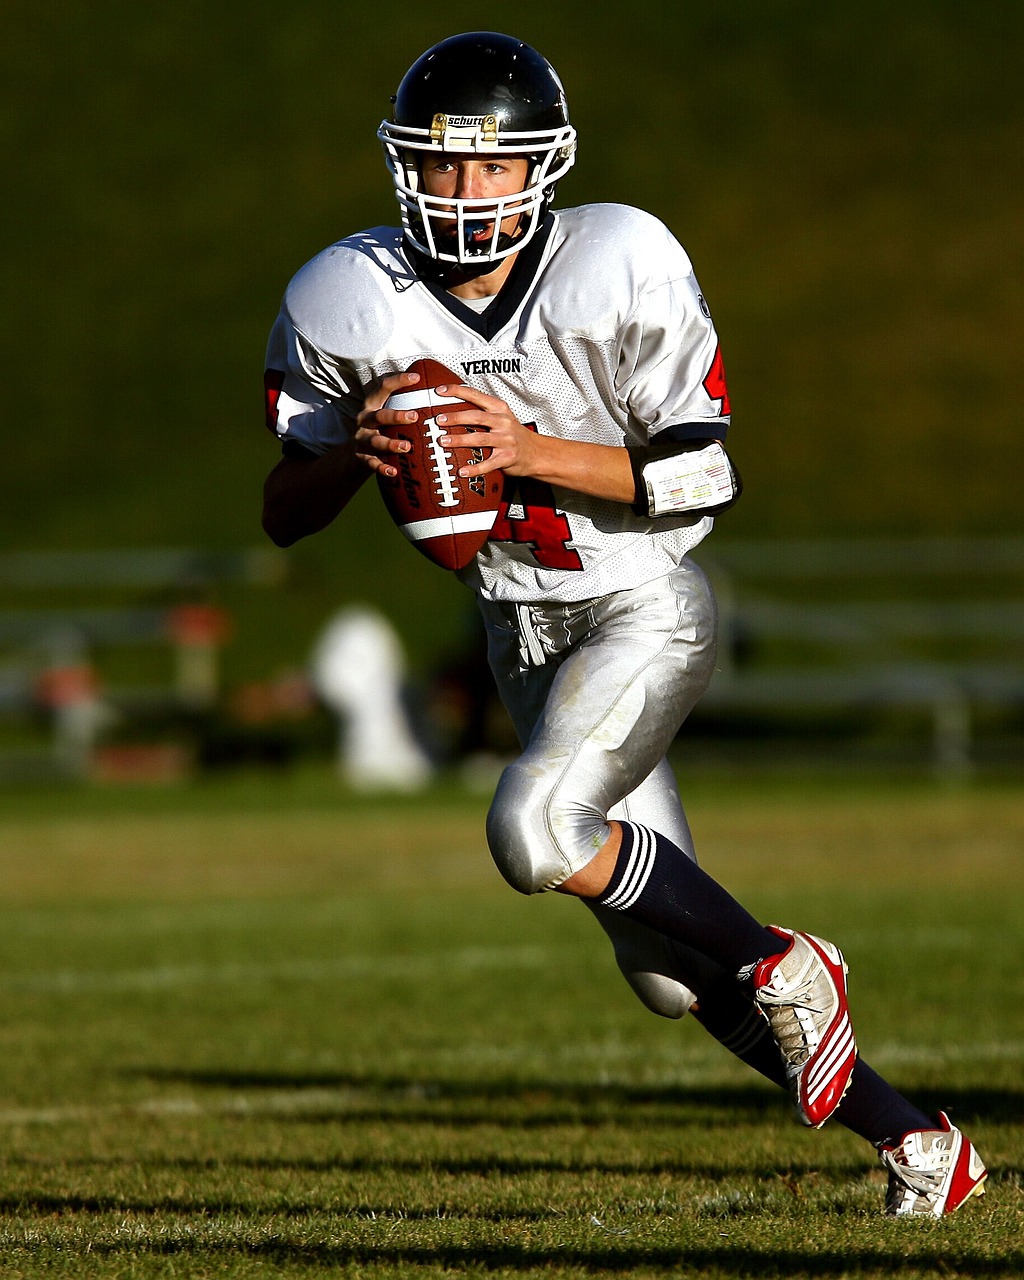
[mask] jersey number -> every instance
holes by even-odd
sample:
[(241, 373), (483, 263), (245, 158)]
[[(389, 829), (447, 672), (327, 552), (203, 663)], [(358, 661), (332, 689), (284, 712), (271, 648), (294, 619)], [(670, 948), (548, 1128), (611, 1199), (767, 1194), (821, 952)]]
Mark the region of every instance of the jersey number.
[(725, 375), (723, 359), (719, 345), (716, 349), (714, 358), (710, 369), (703, 382), (703, 386), (711, 399), (717, 399), (721, 401), (720, 416), (730, 415), (730, 404)]
[[(510, 498), (504, 500), (490, 535), (491, 541), (506, 541), (529, 546), (538, 564), (545, 568), (581, 572), (583, 564), (578, 552), (570, 546), (571, 532), (567, 516), (556, 508), (553, 491), (546, 482), (527, 477), (514, 479)], [(521, 506), (523, 515), (514, 517), (509, 514), (512, 503)], [(528, 429), (536, 431), (536, 423), (526, 423)]]
[(264, 395), (265, 423), (268, 429), (272, 434), (276, 434), (278, 418), (278, 405), (285, 378), (285, 371), (269, 368), (264, 371)]

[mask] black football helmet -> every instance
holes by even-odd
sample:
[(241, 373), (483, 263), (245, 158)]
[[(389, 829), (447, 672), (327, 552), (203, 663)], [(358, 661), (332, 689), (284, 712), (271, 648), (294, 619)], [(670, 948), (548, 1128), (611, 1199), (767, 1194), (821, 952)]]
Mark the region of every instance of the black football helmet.
[[(383, 120), (378, 130), (395, 187), (407, 239), (417, 250), (439, 261), (474, 266), (497, 261), (521, 249), (537, 230), (554, 196), (556, 184), (574, 164), (577, 132), (569, 123), (566, 100), (560, 80), (548, 61), (523, 41), (492, 31), (454, 35), (426, 51), (405, 74), (393, 99), (392, 119)], [(419, 160), (423, 152), (458, 154), (521, 156), (531, 161), (523, 192), (498, 199), (439, 199), (421, 191)], [(501, 232), (502, 220), (520, 215), (514, 234)], [(481, 223), (493, 226), (490, 238), (478, 239)], [(442, 225), (449, 229), (448, 237), (437, 234)], [(456, 236), (449, 234), (452, 221), (456, 222)]]

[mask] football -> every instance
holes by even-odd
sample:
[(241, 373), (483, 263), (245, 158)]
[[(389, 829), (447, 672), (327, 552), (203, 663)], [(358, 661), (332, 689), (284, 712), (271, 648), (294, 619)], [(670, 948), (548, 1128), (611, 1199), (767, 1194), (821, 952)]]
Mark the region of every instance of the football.
[(436, 414), (474, 408), (452, 394), (438, 395), (437, 387), (458, 388), (461, 379), (432, 358), (414, 361), (408, 371), (420, 374), (420, 383), (389, 397), (385, 408), (417, 411), (417, 421), (383, 429), (381, 433), (393, 439), (407, 439), (411, 445), (410, 451), (389, 458), (399, 470), (396, 477), (377, 476), (380, 491), (390, 516), (412, 545), (432, 562), (452, 571), (466, 567), (484, 544), (496, 519), (504, 491), (504, 477), (501, 471), (464, 479), (457, 474), (462, 466), (482, 461), (487, 452), (479, 447), (440, 446), (441, 436), (465, 434), (470, 428), (437, 426)]

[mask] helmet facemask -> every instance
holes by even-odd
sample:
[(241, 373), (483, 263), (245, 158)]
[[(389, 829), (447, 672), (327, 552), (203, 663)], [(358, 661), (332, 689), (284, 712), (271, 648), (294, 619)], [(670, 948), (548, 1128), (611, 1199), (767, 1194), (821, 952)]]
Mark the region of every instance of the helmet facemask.
[[(416, 129), (384, 121), (379, 129), (396, 192), (407, 239), (417, 250), (439, 261), (467, 265), (496, 262), (522, 248), (538, 229), (552, 200), (556, 183), (572, 166), (575, 156), (575, 130), (569, 125), (541, 132), (503, 133), (495, 116), (450, 118), (438, 112), (430, 129)], [(482, 199), (428, 196), (422, 189), (420, 159), (426, 153), (501, 158), (524, 157), (530, 161), (525, 185), (519, 193)], [(490, 224), (490, 236), (479, 239), (480, 224)], [(502, 225), (514, 216), (519, 220), (513, 230), (505, 230)]]

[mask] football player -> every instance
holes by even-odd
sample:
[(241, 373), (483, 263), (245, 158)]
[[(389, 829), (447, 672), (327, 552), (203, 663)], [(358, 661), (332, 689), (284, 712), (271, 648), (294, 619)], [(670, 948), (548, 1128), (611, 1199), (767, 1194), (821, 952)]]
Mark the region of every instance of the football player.
[(264, 488), (264, 528), (283, 547), (330, 523), (371, 473), (396, 474), (395, 454), (408, 446), (381, 433), (415, 416), (385, 405), (390, 395), (414, 386), (413, 360), (429, 356), (466, 379), (457, 396), (471, 407), (437, 417), (438, 425), (472, 429), (459, 443), (484, 449), (484, 461), (462, 468), (465, 477), (501, 469), (515, 487), (482, 550), (460, 576), (478, 597), (486, 626), (491, 668), (524, 748), (500, 779), (486, 826), (490, 848), (502, 876), (521, 893), (556, 890), (582, 899), (608, 934), (621, 970), (643, 1003), (663, 1017), (691, 1014), (729, 1050), (790, 1092), (799, 1120), (816, 1128), (833, 1116), (876, 1146), (889, 1173), (889, 1213), (944, 1215), (983, 1189), (985, 1171), (973, 1147), (944, 1115), (929, 1119), (859, 1059), (847, 1005), (845, 961), (836, 945), (797, 930), (764, 926), (699, 867), (666, 750), (712, 676), (717, 614), (707, 579), (688, 555), (741, 490), (726, 444), (730, 406), (716, 329), (686, 252), (660, 220), (617, 203), (553, 210), (556, 187), (574, 163), (577, 140), (559, 78), (539, 52), (507, 35), (481, 31), (448, 38), (424, 53), (407, 72), (379, 129), (402, 221), (349, 236), (315, 256), (290, 282), (268, 344), (267, 418), (284, 449)]

